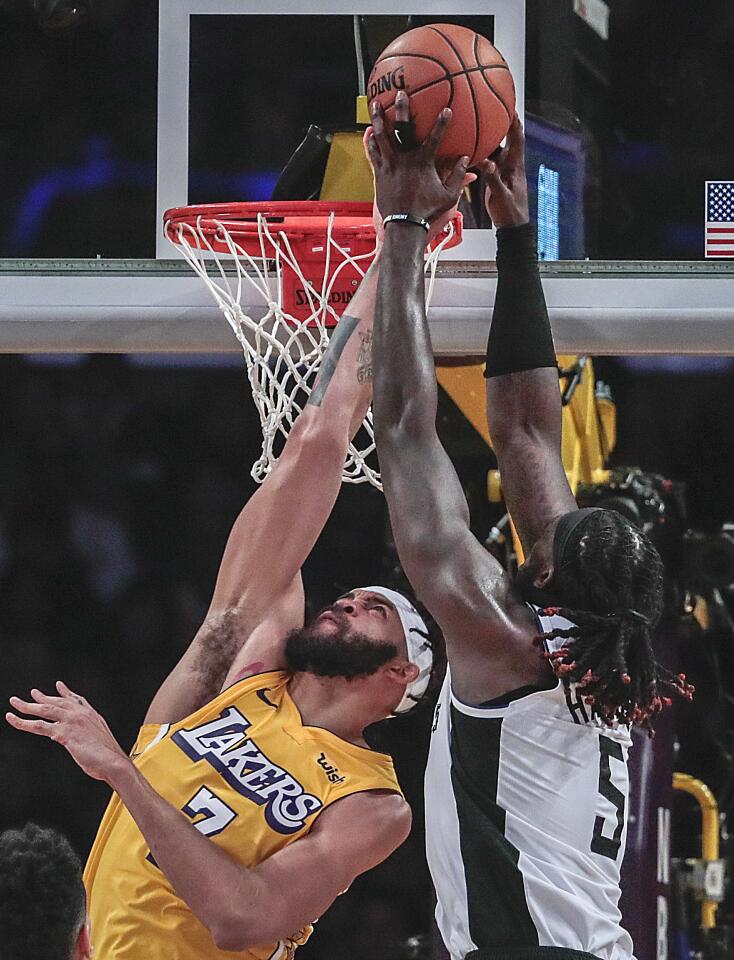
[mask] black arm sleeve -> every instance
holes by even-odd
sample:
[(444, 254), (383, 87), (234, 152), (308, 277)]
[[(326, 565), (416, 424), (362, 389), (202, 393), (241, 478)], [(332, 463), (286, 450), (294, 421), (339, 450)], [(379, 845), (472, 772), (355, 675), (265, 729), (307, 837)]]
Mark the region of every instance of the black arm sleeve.
[(492, 377), (536, 368), (556, 366), (555, 352), (538, 265), (535, 228), (532, 223), (501, 228), (497, 230), (497, 257), (498, 281), (492, 321), (488, 339), (485, 377)]

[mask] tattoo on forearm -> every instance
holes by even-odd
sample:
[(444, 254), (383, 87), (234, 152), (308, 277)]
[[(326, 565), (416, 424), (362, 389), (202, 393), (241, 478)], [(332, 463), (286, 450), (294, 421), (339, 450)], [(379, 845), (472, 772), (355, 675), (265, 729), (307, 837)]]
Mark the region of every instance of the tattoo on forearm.
[(309, 405), (320, 406), (333, 376), (344, 348), (359, 323), (360, 319), (344, 314), (334, 330), (322, 360), (318, 380), (308, 400)]
[(368, 383), (372, 381), (372, 349), (373, 337), (372, 330), (370, 329), (364, 333), (360, 333), (361, 343), (360, 349), (357, 358), (357, 380), (359, 384)]

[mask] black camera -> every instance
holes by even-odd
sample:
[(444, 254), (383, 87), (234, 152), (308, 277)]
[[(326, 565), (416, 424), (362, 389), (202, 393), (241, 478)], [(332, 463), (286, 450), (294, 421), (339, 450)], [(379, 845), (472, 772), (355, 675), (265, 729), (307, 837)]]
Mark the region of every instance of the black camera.
[(731, 593), (734, 589), (734, 524), (725, 523), (718, 532), (707, 534), (692, 530), (686, 531), (683, 538), (683, 564), (682, 577), (688, 588), (704, 596), (709, 596), (715, 588), (723, 593)]
[(615, 510), (645, 533), (652, 536), (658, 528), (672, 521), (683, 524), (686, 514), (684, 485), (670, 480), (658, 474), (646, 473), (636, 468), (621, 467), (612, 470), (610, 481), (604, 484), (581, 486), (577, 492), (577, 501), (581, 507), (598, 507)]

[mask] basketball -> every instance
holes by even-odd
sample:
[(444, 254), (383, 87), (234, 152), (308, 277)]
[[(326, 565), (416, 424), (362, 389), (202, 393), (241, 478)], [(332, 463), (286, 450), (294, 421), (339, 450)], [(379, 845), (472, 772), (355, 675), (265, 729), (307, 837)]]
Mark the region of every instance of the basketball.
[(508, 131), (515, 109), (514, 82), (506, 61), (490, 41), (466, 27), (450, 24), (432, 24), (413, 29), (399, 36), (381, 53), (372, 70), (367, 89), (369, 101), (377, 100), (385, 112), (388, 122), (394, 121), (394, 101), (399, 90), (403, 89), (411, 96), (410, 105), (418, 140), (422, 141), (429, 133), (439, 112), (449, 106), (453, 114), (437, 156), (452, 158), (469, 155), (471, 165), (485, 158), (496, 149)]

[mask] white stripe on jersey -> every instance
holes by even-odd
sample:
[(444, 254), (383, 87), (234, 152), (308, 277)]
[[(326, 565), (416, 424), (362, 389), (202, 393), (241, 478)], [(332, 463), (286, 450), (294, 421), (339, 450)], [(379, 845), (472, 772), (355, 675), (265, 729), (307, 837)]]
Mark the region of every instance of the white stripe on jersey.
[(440, 877), (441, 890), (436, 907), (436, 922), (452, 960), (462, 960), (470, 952), (478, 948), (469, 933), (466, 879), (463, 871), (458, 818), (451, 780), (450, 731), (450, 683), (448, 674), (435, 709), (431, 742), (424, 782), (425, 796), (425, 829), (427, 842), (426, 851), (429, 868), (438, 894)]

